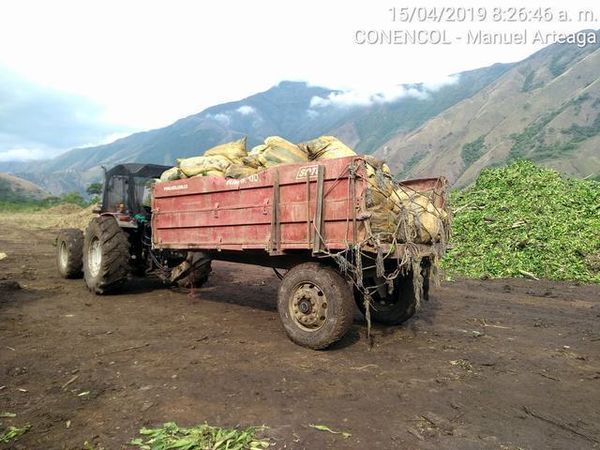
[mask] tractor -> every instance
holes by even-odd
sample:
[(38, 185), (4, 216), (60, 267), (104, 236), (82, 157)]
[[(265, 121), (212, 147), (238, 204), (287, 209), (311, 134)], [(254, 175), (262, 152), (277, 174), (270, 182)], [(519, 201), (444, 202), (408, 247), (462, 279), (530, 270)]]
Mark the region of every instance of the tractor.
[(206, 281), (211, 270), (211, 261), (206, 253), (195, 251), (179, 251), (167, 249), (155, 249), (152, 245), (151, 214), (151, 196), (152, 186), (161, 173), (170, 168), (161, 165), (128, 163), (118, 165), (109, 170), (104, 170), (104, 180), (101, 204), (94, 209), (95, 216), (90, 222), (84, 231), (72, 228), (60, 230), (56, 239), (57, 251), (57, 264), (60, 275), (65, 278), (83, 278), (89, 290), (96, 294), (106, 294), (114, 292), (132, 275), (157, 277), (166, 284), (184, 287), (199, 287)]

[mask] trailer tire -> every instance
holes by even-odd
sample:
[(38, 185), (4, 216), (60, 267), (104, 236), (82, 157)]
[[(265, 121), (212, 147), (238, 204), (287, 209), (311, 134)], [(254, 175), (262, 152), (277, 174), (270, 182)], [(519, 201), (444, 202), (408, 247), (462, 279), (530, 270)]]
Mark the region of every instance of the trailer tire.
[(314, 349), (323, 349), (342, 338), (352, 325), (354, 309), (351, 289), (346, 280), (334, 269), (317, 263), (301, 263), (293, 268), (284, 276), (278, 292), (278, 310), (285, 330), (292, 341), (302, 346)]
[(128, 237), (125, 231), (119, 227), (114, 217), (110, 216), (100, 216), (93, 219), (86, 229), (84, 240), (83, 265), (85, 282), (90, 290), (96, 294), (104, 294), (113, 292), (127, 280), (130, 270), (129, 260), (130, 256), (130, 245)]
[(83, 245), (84, 239), (82, 230), (76, 229), (63, 229), (59, 231), (56, 239), (57, 255), (57, 266), (59, 274), (64, 278), (69, 279), (82, 278), (83, 256)]
[[(393, 292), (382, 299), (377, 292), (372, 295), (372, 306), (370, 309), (370, 317), (373, 322), (385, 325), (399, 325), (409, 319), (415, 314), (418, 302), (418, 298), (415, 292), (412, 272), (404, 275), (399, 275), (394, 281), (394, 288)], [(363, 294), (355, 288), (354, 293), (355, 300), (358, 307), (362, 314), (366, 315)], [(425, 286), (429, 287), (429, 278), (428, 273), (424, 276), (420, 297), (425, 299)]]

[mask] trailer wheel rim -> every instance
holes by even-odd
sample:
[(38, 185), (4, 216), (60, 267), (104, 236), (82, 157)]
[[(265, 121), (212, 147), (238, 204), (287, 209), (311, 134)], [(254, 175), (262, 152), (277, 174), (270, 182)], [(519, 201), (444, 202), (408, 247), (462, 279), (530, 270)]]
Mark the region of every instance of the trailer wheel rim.
[(63, 271), (67, 266), (68, 262), (68, 253), (67, 246), (65, 241), (62, 241), (59, 248), (59, 261), (60, 267)]
[(93, 277), (97, 276), (100, 270), (101, 263), (102, 259), (102, 254), (100, 240), (96, 237), (91, 240), (88, 250), (88, 268), (91, 276)]
[(310, 282), (302, 282), (295, 287), (289, 302), (289, 309), (290, 315), (298, 327), (309, 332), (314, 332), (320, 329), (325, 325), (327, 318), (327, 311), (328, 305), (326, 296), (323, 290), (317, 284)]

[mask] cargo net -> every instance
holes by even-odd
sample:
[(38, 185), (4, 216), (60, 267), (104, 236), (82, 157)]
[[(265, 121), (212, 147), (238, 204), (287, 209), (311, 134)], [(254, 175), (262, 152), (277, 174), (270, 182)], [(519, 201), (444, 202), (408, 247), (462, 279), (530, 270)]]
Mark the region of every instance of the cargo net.
[[(403, 283), (412, 281), (416, 311), (420, 310), (425, 276), (435, 284), (439, 284), (439, 262), (445, 251), (449, 237), (451, 217), (445, 196), (445, 181), (440, 179), (426, 190), (394, 181), (387, 165), (373, 157), (364, 156), (364, 171), (359, 171), (354, 162), (349, 167), (350, 176), (364, 179), (367, 183), (365, 194), (366, 216), (362, 222), (365, 228), (365, 238), (348, 246), (345, 250), (338, 252), (323, 251), (325, 255), (334, 259), (343, 273), (351, 280), (356, 291), (362, 294), (369, 341), (371, 343), (371, 310), (376, 307), (373, 301), (373, 296), (384, 291), (391, 299), (398, 288), (396, 281), (400, 276)], [(366, 280), (364, 274), (371, 274)]]

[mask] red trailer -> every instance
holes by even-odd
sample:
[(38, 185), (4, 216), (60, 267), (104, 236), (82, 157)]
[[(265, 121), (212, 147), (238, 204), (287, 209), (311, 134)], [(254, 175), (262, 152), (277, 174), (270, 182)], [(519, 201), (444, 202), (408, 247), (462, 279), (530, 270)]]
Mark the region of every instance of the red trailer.
[[(345, 157), (335, 159), (277, 166), (242, 179), (228, 179), (217, 177), (197, 177), (156, 184), (153, 192), (151, 224), (153, 249), (203, 254), (199, 261), (207, 258), (273, 267), (282, 280), (278, 295), (278, 309), (287, 333), (295, 343), (313, 348), (324, 348), (338, 340), (348, 331), (353, 319), (355, 300), (361, 310), (376, 321), (391, 324), (400, 323), (413, 315), (422, 293), (427, 294), (430, 266), (444, 251), (443, 243), (422, 244), (406, 243), (380, 243), (370, 238), (370, 214), (366, 204), (367, 179), (365, 157)], [(445, 208), (446, 181), (442, 177), (402, 182), (406, 187), (430, 196), (436, 207)], [(282, 275), (276, 269), (284, 269), (288, 272)], [(368, 294), (366, 303), (363, 297), (365, 290)]]

